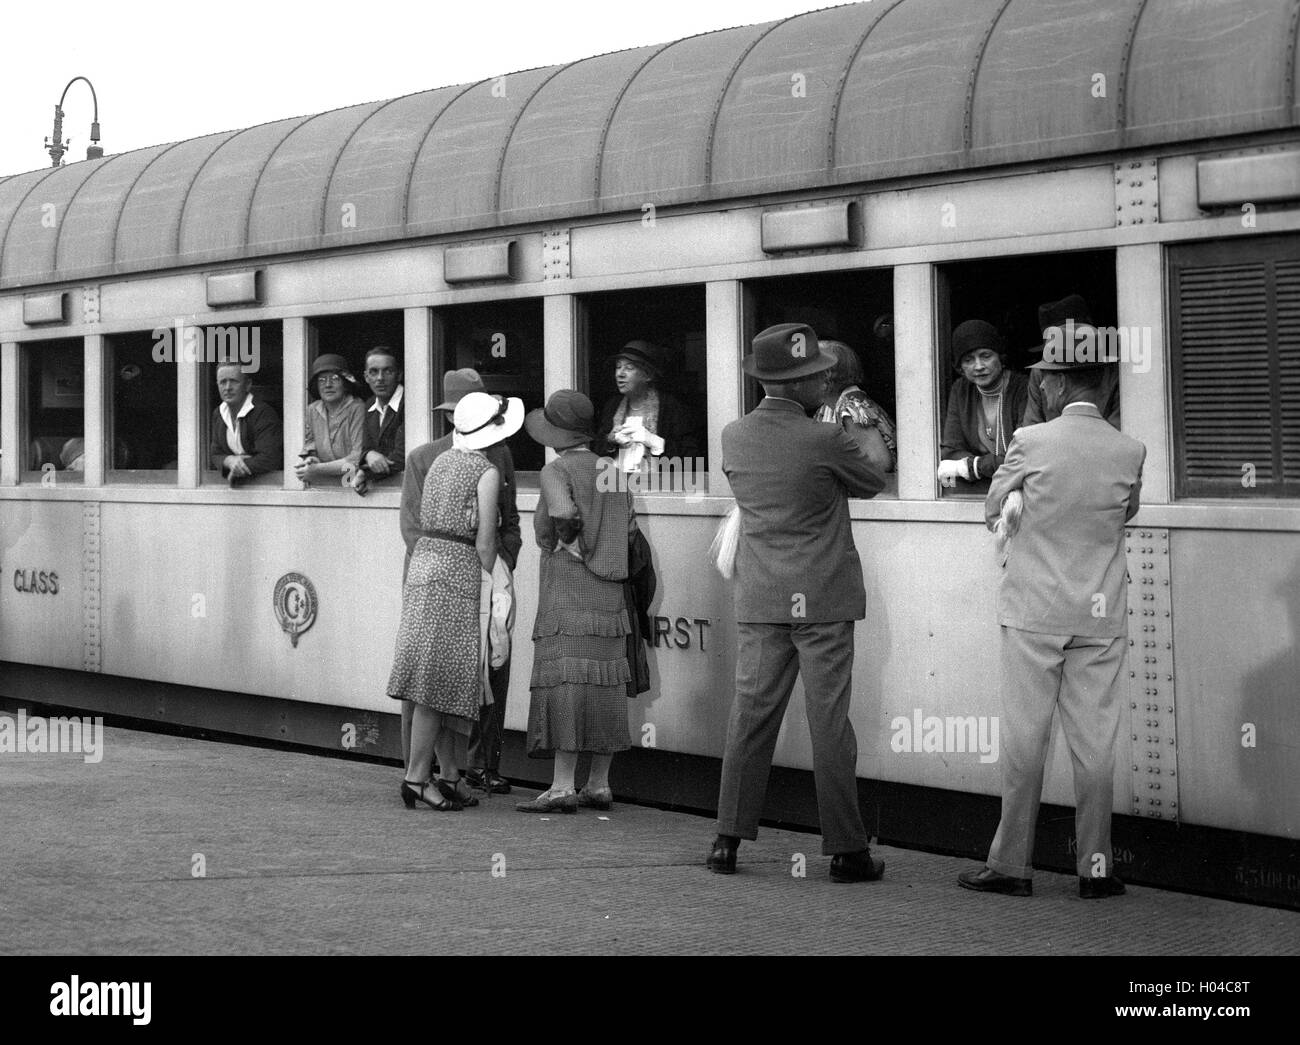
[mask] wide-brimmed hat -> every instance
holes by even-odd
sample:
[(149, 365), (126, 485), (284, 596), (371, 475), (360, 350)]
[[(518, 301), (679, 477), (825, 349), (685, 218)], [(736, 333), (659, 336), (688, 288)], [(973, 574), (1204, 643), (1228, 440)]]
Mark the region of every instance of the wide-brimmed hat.
[(445, 372), (443, 383), (444, 401), (433, 409), (440, 410), (453, 411), (464, 396), (473, 392), (486, 393), (486, 388), (479, 373), (470, 367)]
[(1000, 355), (1005, 351), (1005, 345), (996, 328), (991, 324), (982, 320), (974, 319), (963, 322), (955, 329), (952, 336), (952, 355), (954, 368), (960, 371), (963, 358), (970, 353), (986, 349), (990, 350)]
[[(1078, 359), (1073, 354), (1073, 345), (1080, 335), (1092, 337), (1094, 346), (1098, 344), (1098, 334), (1086, 301), (1081, 295), (1073, 294), (1058, 301), (1039, 305), (1038, 316), (1044, 342), (1039, 351), (1043, 353), (1043, 358), (1031, 365), (1030, 369), (1055, 371), (1081, 369), (1104, 365), (1107, 361), (1090, 358)], [(1049, 341), (1055, 338), (1063, 347), (1068, 343), (1070, 347), (1069, 358), (1059, 359), (1048, 357), (1047, 350)]]
[(744, 359), (742, 366), (746, 374), (762, 381), (780, 382), (796, 380), (828, 369), (834, 365), (835, 357), (820, 351), (817, 335), (811, 326), (800, 323), (784, 323), (769, 327), (759, 333), (752, 341), (753, 352)]
[(620, 359), (625, 359), (646, 370), (655, 378), (661, 377), (666, 372), (667, 350), (646, 340), (633, 340), (624, 345), (620, 350), (611, 357), (611, 362), (616, 362)]
[(518, 432), (523, 422), (524, 412), (522, 400), (515, 398), (507, 398), (478, 392), (470, 392), (460, 399), (455, 408), (453, 422), (459, 444), (469, 449), (482, 449), (502, 441)]
[(339, 372), (350, 385), (354, 385), (356, 380), (343, 356), (331, 353), (318, 356), (312, 365), (308, 384), (310, 388), (314, 388), (318, 376), (323, 373), (330, 372)]
[(553, 393), (542, 408), (529, 412), (524, 422), (525, 429), (531, 438), (543, 445), (562, 450), (592, 440), (595, 411), (589, 398), (580, 392), (566, 389)]

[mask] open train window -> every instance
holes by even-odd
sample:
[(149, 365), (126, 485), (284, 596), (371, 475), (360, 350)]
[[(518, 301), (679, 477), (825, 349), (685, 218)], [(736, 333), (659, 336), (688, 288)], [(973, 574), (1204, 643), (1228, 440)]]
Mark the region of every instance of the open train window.
[[(436, 326), (441, 332), (442, 360), (434, 359), (435, 404), (442, 402), (442, 382), (445, 371), (466, 368), (476, 369), (489, 393), (522, 399), (527, 410), (544, 405), (544, 376), (543, 305), (541, 298), (446, 306), (435, 310)], [(544, 449), (521, 430), (507, 441), (520, 484), (537, 486), (539, 473), (545, 461)], [(435, 412), (433, 431), (440, 436), (451, 431), (440, 410)]]
[(1173, 381), (1176, 493), (1179, 497), (1249, 498), (1256, 497), (1300, 498), (1300, 235), (1285, 235), (1170, 247), (1168, 255), (1171, 360)]
[[(1024, 422), (1031, 372), (1025, 368), (1042, 357), (1043, 336), (1039, 321), (1039, 306), (1075, 299), (1063, 310), (1091, 320), (1095, 326), (1113, 329), (1116, 322), (1115, 252), (1104, 250), (985, 259), (941, 265), (936, 268), (936, 353), (940, 458), (962, 463), (973, 457), (976, 481), (956, 477), (954, 486), (939, 486), (942, 497), (983, 497), (1014, 430)], [(954, 356), (952, 340), (954, 329), (973, 319), (992, 325), (1004, 350), (999, 359), (994, 352), (970, 353), (965, 370)], [(1108, 395), (1113, 396), (1112, 411), (1117, 420), (1118, 386), (1112, 382)]]
[(105, 338), (106, 374), (110, 389), (106, 437), (109, 481), (175, 484), (177, 477), (178, 431), (177, 368), (178, 355), (174, 331), (161, 329), (154, 332), (135, 332), (111, 335)]
[[(771, 325), (796, 322), (810, 325), (822, 341), (832, 341), (848, 347), (835, 371), (849, 387), (856, 385), (862, 394), (850, 397), (860, 403), (862, 416), (871, 418), (880, 440), (873, 440), (882, 466), (887, 465), (886, 486), (880, 496), (891, 497), (897, 494), (897, 442), (908, 435), (896, 429), (895, 365), (892, 269), (758, 279), (745, 282), (745, 352), (756, 333)], [(746, 377), (744, 400), (745, 412), (752, 410), (763, 396), (760, 383)], [(839, 402), (838, 394), (825, 412), (829, 415)]]
[[(201, 371), (202, 461), (205, 482), (230, 481), (231, 485), (280, 487), (283, 481), (283, 325), (279, 321), (233, 325), (211, 325), (203, 329), (205, 344), (204, 366)], [(242, 458), (242, 468), (233, 464), (234, 457)]]
[(84, 466), (84, 344), (81, 338), (69, 338), (20, 345), (25, 396), (22, 442), (27, 448), (27, 455), (21, 466), (24, 481), (54, 485), (82, 482)]
[[(707, 484), (707, 432), (706, 309), (703, 285), (595, 293), (580, 298), (580, 379), (597, 412), (597, 435), (606, 439), (630, 419), (653, 412), (655, 433), (664, 440), (664, 455), (653, 474), (655, 485), (643, 484), (645, 492), (701, 493)], [(613, 454), (617, 444), (608, 440), (605, 449)], [(651, 465), (643, 461), (643, 472), (649, 473)]]
[[(308, 360), (309, 374), (316, 360), (327, 355), (341, 356), (351, 380), (344, 381), (345, 397), (356, 397), (363, 410), (363, 424), (368, 417), (376, 439), (382, 434), (394, 462), (405, 463), (405, 388), (402, 382), (402, 359), (404, 344), (404, 315), (399, 309), (370, 312), (342, 314), (312, 318), (308, 325)], [(391, 366), (377, 367), (386, 383), (378, 386), (393, 405), (391, 415), (388, 406), (383, 408), (384, 422), (379, 422), (380, 409), (369, 413), (377, 398), (366, 373), (368, 352), (379, 347), (389, 348), (394, 356)], [(306, 390), (309, 402), (306, 432), (285, 434), (291, 450), (296, 452), (304, 447), (309, 439), (324, 444), (329, 429), (318, 426), (315, 436), (311, 435), (313, 406), (320, 398), (320, 389), (315, 381), (310, 381)], [(398, 466), (388, 476), (372, 475), (369, 480), (371, 489), (385, 486), (401, 488), (401, 472)], [(352, 450), (344, 442), (336, 439), (330, 454)], [(326, 461), (330, 457), (317, 453)]]

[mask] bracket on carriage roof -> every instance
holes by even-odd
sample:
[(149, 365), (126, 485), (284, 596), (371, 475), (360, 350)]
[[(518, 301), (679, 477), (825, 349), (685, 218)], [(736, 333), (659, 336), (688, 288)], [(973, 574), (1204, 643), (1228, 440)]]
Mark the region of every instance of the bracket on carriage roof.
[(517, 279), (517, 241), (513, 239), (505, 241), (477, 243), (448, 247), (444, 254), (444, 281), (449, 284)]

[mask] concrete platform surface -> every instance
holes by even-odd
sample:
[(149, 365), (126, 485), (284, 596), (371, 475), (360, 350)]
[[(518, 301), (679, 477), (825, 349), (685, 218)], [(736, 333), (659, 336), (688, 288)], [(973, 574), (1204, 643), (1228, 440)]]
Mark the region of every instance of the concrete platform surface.
[(831, 884), (818, 836), (766, 828), (740, 851), (740, 874), (714, 876), (702, 866), (714, 827), (708, 818), (617, 803), (609, 813), (542, 817), (513, 810), (522, 789), (463, 812), (407, 811), (398, 799), (399, 768), (109, 727), (102, 761), (88, 764), (77, 754), (0, 754), (0, 794), (5, 795), (0, 860), (0, 953), (116, 955), (189, 954), (1038, 954), (1271, 955), (1300, 953), (1300, 914), (1135, 886), (1125, 898), (1080, 901), (1073, 877), (1039, 873), (1033, 899), (978, 895), (958, 888), (954, 880), (971, 862), (880, 846), (888, 870), (879, 884)]

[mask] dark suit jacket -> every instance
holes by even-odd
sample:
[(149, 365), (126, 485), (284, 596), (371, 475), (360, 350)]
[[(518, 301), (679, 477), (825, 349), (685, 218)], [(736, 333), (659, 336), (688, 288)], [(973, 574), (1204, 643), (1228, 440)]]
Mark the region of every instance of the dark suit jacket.
[(1013, 440), (1003, 464), (994, 477), (986, 501), (986, 519), (991, 530), (1000, 516), (1003, 501), (1010, 491), (1020, 489), (1025, 503), (1018, 533), (1012, 537), (998, 596), (998, 618), (1000, 625), (1046, 634), (1117, 638), (1127, 633), (1127, 583), (1124, 524), (1138, 512), (1145, 445), (1111, 428), (1094, 405), (1073, 402), (1058, 419), (1023, 428)]
[[(1038, 424), (1061, 415), (1060, 406), (1054, 403), (1047, 403), (1042, 387), (1044, 370), (1030, 370), (1028, 393), (1022, 425)], [(1117, 431), (1121, 424), (1120, 414), (1119, 365), (1109, 365), (1104, 368), (1105, 372), (1099, 392), (1100, 412)]]
[(722, 434), (723, 466), (741, 512), (741, 533), (735, 562), (735, 609), (739, 622), (796, 624), (855, 620), (865, 617), (865, 597), (859, 557), (851, 534), (847, 498), (870, 498), (885, 487), (885, 478), (840, 426), (812, 421), (794, 401), (767, 397), (749, 415), (726, 426)]
[[(272, 407), (255, 399), (251, 410), (237, 421), (243, 452), (250, 455), (247, 463), (253, 475), (283, 470), (282, 428), (281, 421)], [(213, 467), (226, 475), (222, 460), (233, 452), (229, 446), (227, 430), (218, 406), (213, 412), (210, 427), (210, 460)]]
[[(400, 515), (400, 528), (406, 547), (403, 582), (417, 541), (426, 534), (420, 525), (420, 509), (426, 477), (433, 462), (440, 454), (452, 447), (452, 436), (448, 435), (416, 448), (408, 456), (404, 473)], [(515, 471), (509, 448), (502, 442), (485, 449), (484, 454), (501, 475), (498, 503), (497, 552), (514, 571), (522, 541), (517, 505)]]
[(370, 408), (375, 403), (375, 396), (366, 401), (366, 412), (364, 416), (364, 436), (362, 462), (369, 451), (376, 451), (387, 458), (391, 471), (403, 470), (405, 460), (404, 429), (406, 399), (405, 392), (401, 402), (396, 409), (390, 407), (385, 413), (384, 423), (380, 425), (378, 412), (372, 412)]

